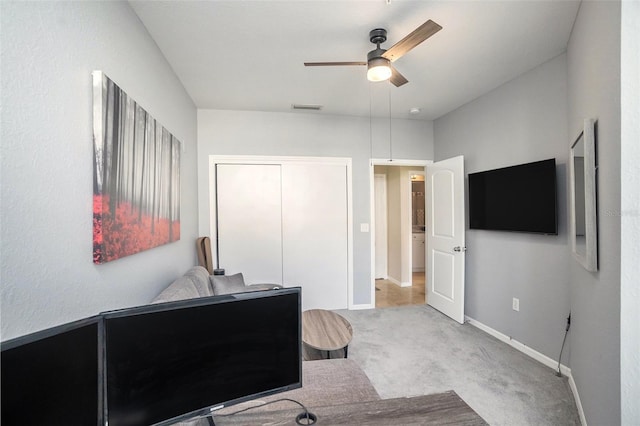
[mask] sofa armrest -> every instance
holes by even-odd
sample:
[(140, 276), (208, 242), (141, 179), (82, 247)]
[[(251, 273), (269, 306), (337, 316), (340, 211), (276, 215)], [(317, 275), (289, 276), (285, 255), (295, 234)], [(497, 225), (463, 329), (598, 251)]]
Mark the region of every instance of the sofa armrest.
[(269, 290), (275, 289), (279, 289), (283, 288), (283, 286), (278, 284), (262, 283), (258, 283), (260, 284), (254, 284), (246, 285), (247, 292), (248, 291)]

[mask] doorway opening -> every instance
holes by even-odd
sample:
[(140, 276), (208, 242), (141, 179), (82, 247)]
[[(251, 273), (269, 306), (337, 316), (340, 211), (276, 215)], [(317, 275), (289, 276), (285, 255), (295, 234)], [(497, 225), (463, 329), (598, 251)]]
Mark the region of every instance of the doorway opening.
[(426, 304), (425, 284), (426, 280), (426, 264), (425, 237), (426, 221), (425, 176), (426, 166), (430, 161), (393, 160), (373, 160), (371, 168), (372, 196), (372, 275), (374, 279), (372, 286), (372, 304), (377, 308), (421, 304)]

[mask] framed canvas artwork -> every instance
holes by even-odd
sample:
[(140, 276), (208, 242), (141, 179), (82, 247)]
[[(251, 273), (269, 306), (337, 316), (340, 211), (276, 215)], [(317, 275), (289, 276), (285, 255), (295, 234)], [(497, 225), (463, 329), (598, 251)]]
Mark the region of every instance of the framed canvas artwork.
[(94, 155), (93, 192), (93, 263), (100, 264), (179, 240), (180, 236), (180, 142), (147, 112), (101, 71), (93, 71), (93, 133)]

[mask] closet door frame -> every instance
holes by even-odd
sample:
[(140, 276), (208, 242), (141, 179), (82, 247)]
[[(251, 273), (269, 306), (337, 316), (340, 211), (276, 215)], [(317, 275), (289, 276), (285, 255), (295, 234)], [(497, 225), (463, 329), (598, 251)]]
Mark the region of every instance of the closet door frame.
[(352, 162), (351, 158), (341, 157), (311, 157), (289, 156), (211, 155), (209, 157), (209, 201), (210, 221), (209, 225), (212, 242), (212, 256), (217, 257), (216, 232), (216, 165), (219, 164), (271, 164), (275, 165), (298, 164), (325, 164), (341, 165), (345, 166), (347, 175), (346, 181), (347, 203), (347, 283), (348, 309), (354, 309), (353, 278), (353, 221), (352, 190)]

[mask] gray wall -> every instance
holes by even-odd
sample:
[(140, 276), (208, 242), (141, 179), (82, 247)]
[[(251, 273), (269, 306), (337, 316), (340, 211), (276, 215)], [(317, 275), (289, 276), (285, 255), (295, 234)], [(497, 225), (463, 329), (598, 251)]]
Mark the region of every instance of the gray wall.
[[(556, 158), (558, 183), (559, 235), (553, 236), (478, 230), (467, 230), (466, 285), (465, 313), (470, 317), (552, 358), (557, 359), (569, 310), (567, 195), (567, 163), (570, 140), (566, 127), (567, 93), (566, 70), (566, 55), (561, 55), (549, 61), (435, 121), (434, 125), (436, 161), (462, 154), (465, 158), (465, 174), (480, 171), (551, 158)], [(512, 311), (512, 297), (520, 298), (520, 312)]]
[(621, 7), (621, 89), (621, 208), (621, 292), (621, 386), (621, 425), (640, 424), (640, 377), (640, 308), (640, 285), (638, 279), (640, 272), (640, 207), (640, 143), (640, 78), (640, 2), (622, 2)]
[[(370, 305), (371, 253), (370, 234), (360, 232), (360, 223), (370, 223), (370, 199), (369, 159), (372, 152), (374, 158), (389, 158), (389, 119), (373, 120), (373, 132), (371, 132), (369, 118), (342, 116), (316, 115), (308, 113), (279, 113), (240, 111), (198, 110), (198, 124), (199, 230), (201, 235), (210, 235), (209, 188), (209, 155), (309, 156), (320, 157), (352, 157), (353, 197), (354, 305)], [(433, 122), (397, 119), (391, 122), (393, 158), (426, 160), (433, 158)]]
[(598, 169), (598, 218), (599, 272), (589, 273), (571, 258), (570, 263), (572, 326), (570, 334), (571, 355), (570, 364), (583, 406), (587, 422), (592, 425), (620, 423), (620, 208), (620, 37), (620, 3), (584, 1), (581, 5), (568, 46), (568, 126), (570, 137), (576, 138), (582, 127), (584, 118), (598, 119), (596, 137)]
[[(565, 56), (560, 56), (434, 122), (436, 160), (464, 153), (468, 172), (551, 157), (558, 161), (560, 224), (559, 237), (547, 237), (468, 231), (467, 284), (466, 312), (470, 316), (555, 359), (561, 341), (565, 316), (570, 307), (572, 317), (568, 356), (563, 359), (571, 368), (588, 424), (619, 424), (621, 405), (628, 414), (628, 425), (637, 422), (637, 384), (626, 384), (622, 396), (620, 360), (622, 343), (622, 355), (632, 367), (629, 373), (637, 377), (637, 284), (621, 282), (629, 294), (635, 295), (635, 315), (631, 306), (621, 315), (630, 339), (629, 343), (620, 341), (621, 217), (629, 220), (637, 235), (635, 213), (626, 215), (621, 207), (620, 84), (620, 2), (582, 2)], [(599, 272), (589, 274), (572, 258), (567, 240), (567, 198), (566, 161), (570, 143), (578, 137), (584, 118), (598, 119), (597, 139), (598, 149)], [(510, 312), (510, 298), (521, 294), (521, 313)], [(631, 270), (637, 267), (637, 254), (621, 262)], [(638, 194), (637, 182), (631, 177), (628, 187), (629, 194)], [(637, 144), (637, 129), (629, 134), (628, 144)], [(637, 27), (629, 38), (631, 46), (637, 46)], [(637, 64), (629, 73), (637, 88)], [(522, 313), (532, 303), (536, 312)], [(628, 167), (637, 169), (637, 161), (631, 159)]]
[[(2, 2), (1, 6), (2, 50), (1, 77), (2, 100), (1, 159), (1, 316), (3, 340), (110, 309), (147, 303), (165, 286), (195, 262), (194, 241), (197, 229), (196, 166), (196, 109), (155, 44), (126, 2)], [(182, 208), (180, 241), (102, 265), (92, 264), (92, 184), (93, 162), (92, 127), (92, 73), (101, 69), (181, 141), (186, 144), (187, 152), (182, 155)]]

